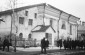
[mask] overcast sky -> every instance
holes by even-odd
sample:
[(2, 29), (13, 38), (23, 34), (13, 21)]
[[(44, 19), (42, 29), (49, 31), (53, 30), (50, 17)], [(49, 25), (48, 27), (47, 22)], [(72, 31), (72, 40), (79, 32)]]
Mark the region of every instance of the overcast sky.
[[(20, 6), (32, 5), (42, 3), (46, 3), (51, 5), (55, 7), (68, 13), (78, 17), (83, 21), (85, 21), (85, 0), (17, 0), (17, 5)], [(0, 10), (3, 10), (8, 9), (9, 5), (7, 4), (9, 4), (9, 0), (0, 0)]]

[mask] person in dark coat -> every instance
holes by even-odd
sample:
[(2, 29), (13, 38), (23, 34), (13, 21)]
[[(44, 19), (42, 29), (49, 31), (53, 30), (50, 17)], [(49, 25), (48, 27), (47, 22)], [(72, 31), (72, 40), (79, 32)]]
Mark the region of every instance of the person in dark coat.
[(0, 50), (3, 45), (1, 38), (0, 39)]
[(49, 46), (49, 42), (47, 38), (45, 38), (46, 46), (47, 49)]
[(45, 38), (44, 37), (41, 41), (41, 53), (45, 53), (46, 55), (46, 49), (49, 45), (49, 41)]
[(62, 43), (62, 39), (60, 39), (59, 42), (60, 49), (61, 51)]
[(9, 52), (9, 41), (6, 36), (3, 42), (3, 52), (5, 49), (5, 47), (7, 47)]
[(67, 47), (67, 40), (65, 40), (63, 41), (64, 47), (65, 51)]
[(44, 37), (41, 41), (41, 53), (43, 53), (43, 50), (47, 49), (45, 47), (45, 39)]

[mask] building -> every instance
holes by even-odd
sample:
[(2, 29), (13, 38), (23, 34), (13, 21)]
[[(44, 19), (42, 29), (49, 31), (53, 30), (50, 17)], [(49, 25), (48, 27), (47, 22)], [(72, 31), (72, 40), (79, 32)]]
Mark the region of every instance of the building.
[(49, 40), (51, 45), (54, 46), (55, 46), (55, 44), (58, 39), (64, 39), (62, 40), (67, 39), (69, 38), (74, 40), (77, 39), (77, 21), (79, 21), (79, 18), (67, 13), (52, 6), (48, 4), (44, 3), (40, 4), (39, 4), (27, 6), (14, 9), (14, 13), (12, 10), (8, 10), (0, 12), (0, 18), (1, 18), (6, 22), (2, 22), (1, 20), (0, 25), (0, 36), (4, 36), (12, 34), (11, 38), (13, 38), (14, 35), (18, 36), (21, 40), (23, 39), (27, 40), (31, 38), (34, 40), (35, 39), (38, 41), (36, 42), (40, 42), (41, 39), (46, 36)]
[(79, 24), (78, 27), (78, 40), (85, 40), (85, 22), (80, 22), (83, 24)]

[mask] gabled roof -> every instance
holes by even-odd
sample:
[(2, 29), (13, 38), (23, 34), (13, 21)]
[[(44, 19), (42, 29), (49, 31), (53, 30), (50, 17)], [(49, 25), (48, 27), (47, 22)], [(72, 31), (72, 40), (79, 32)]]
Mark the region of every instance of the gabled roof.
[[(42, 4), (31, 5), (22, 7), (16, 8), (14, 10), (16, 12), (21, 10), (28, 9), (33, 7), (45, 5), (47, 3), (40, 3)], [(9, 9), (11, 10), (2, 11), (1, 10), (0, 15), (9, 14), (13, 13), (13, 10), (12, 12), (13, 9)]]
[[(46, 5), (46, 3), (40, 3), (42, 4), (38, 4), (26, 6), (17, 8), (14, 9), (15, 12), (20, 11), (26, 9), (28, 9), (34, 7)], [(13, 13), (13, 9), (9, 9), (11, 10), (2, 11), (1, 10), (0, 15), (10, 14)], [(67, 14), (69, 14), (65, 12), (51, 5), (47, 4), (47, 5), (56, 10), (58, 10)], [(76, 17), (77, 19), (81, 19), (75, 16), (73, 17)], [(70, 14), (68, 15), (72, 16), (74, 15)]]
[(32, 32), (45, 32), (50, 26), (55, 33), (55, 31), (50, 25), (46, 26), (42, 25), (37, 25), (33, 30), (32, 28)]

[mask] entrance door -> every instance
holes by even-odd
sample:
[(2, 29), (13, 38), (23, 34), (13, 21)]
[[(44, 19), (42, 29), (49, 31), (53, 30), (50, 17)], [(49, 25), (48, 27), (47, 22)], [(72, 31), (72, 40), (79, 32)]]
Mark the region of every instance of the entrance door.
[(46, 33), (46, 38), (48, 38), (49, 44), (52, 45), (52, 34), (50, 33)]

